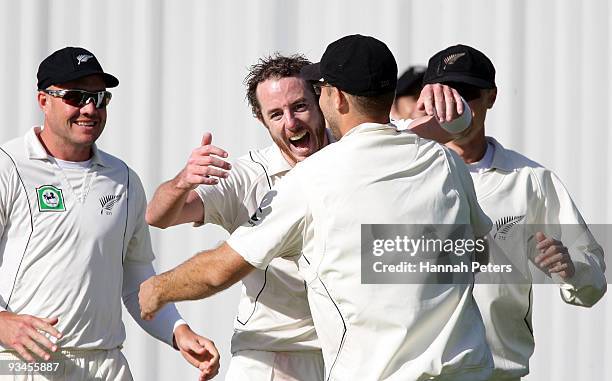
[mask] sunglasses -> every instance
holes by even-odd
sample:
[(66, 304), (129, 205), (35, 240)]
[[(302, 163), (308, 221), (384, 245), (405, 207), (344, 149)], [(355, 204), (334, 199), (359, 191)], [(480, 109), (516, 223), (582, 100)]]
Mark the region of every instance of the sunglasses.
[(112, 97), (111, 93), (107, 91), (101, 91), (91, 92), (83, 90), (69, 89), (56, 90), (44, 89), (45, 90), (39, 90), (54, 97), (60, 98), (68, 105), (81, 108), (91, 101), (93, 101), (94, 105), (97, 109), (104, 108), (108, 105)]
[(322, 87), (330, 86), (332, 86), (327, 83), (322, 81), (315, 81), (311, 82), (311, 84), (313, 87), (314, 92), (316, 96), (320, 96), (322, 91)]

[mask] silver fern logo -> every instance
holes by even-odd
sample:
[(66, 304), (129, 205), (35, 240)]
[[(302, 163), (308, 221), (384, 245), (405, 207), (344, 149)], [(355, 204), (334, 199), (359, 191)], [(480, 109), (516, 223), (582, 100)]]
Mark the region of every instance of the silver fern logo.
[(495, 222), (494, 227), (493, 238), (499, 240), (506, 240), (509, 234), (513, 227), (522, 221), (525, 217), (524, 215), (522, 216), (510, 216), (504, 217), (500, 219)]
[(122, 194), (118, 195), (108, 195), (104, 196), (99, 199), (101, 206), (101, 216), (105, 211), (107, 215), (112, 215), (112, 210), (114, 206), (118, 203), (121, 198)]
[(465, 51), (460, 53), (455, 53), (445, 57), (443, 61), (444, 61), (445, 65), (452, 65), (457, 62), (458, 59), (466, 55)]
[(76, 57), (78, 62), (77, 65), (79, 65), (82, 63), (86, 62), (90, 59), (94, 57), (93, 55), (81, 54), (83, 55), (79, 55)]

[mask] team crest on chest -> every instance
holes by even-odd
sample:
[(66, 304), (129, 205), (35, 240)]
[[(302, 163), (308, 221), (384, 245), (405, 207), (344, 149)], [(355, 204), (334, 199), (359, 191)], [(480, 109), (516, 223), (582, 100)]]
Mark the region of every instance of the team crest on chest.
[(106, 211), (106, 215), (112, 215), (112, 210), (114, 206), (118, 203), (121, 198), (121, 194), (117, 195), (108, 195), (104, 196), (99, 199), (101, 206), (101, 210), (100, 214), (102, 214)]
[(37, 200), (39, 211), (44, 212), (62, 212), (66, 210), (62, 190), (52, 185), (43, 185), (43, 186), (36, 188), (37, 196)]

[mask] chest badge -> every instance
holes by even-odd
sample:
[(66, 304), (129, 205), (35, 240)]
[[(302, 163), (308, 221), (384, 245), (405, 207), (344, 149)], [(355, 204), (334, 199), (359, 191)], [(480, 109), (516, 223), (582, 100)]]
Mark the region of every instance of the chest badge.
[(50, 185), (43, 185), (43, 186), (36, 188), (38, 205), (39, 211), (44, 212), (61, 212), (66, 210), (62, 190), (54, 186)]
[(104, 196), (99, 199), (101, 206), (101, 210), (100, 214), (102, 214), (106, 211), (106, 215), (112, 215), (112, 210), (114, 206), (118, 203), (121, 198), (121, 194), (117, 195), (108, 195)]

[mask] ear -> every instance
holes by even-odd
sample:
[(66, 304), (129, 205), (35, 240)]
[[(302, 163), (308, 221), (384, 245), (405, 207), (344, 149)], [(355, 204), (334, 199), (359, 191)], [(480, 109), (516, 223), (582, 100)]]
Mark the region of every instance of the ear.
[(487, 92), (486, 101), (486, 105), (488, 109), (491, 109), (493, 106), (496, 100), (497, 93), (497, 89), (495, 88), (493, 89), (492, 89)]
[(344, 93), (339, 89), (335, 87), (330, 88), (330, 90), (332, 92), (331, 97), (334, 108), (340, 112), (341, 112), (347, 108), (348, 104), (348, 100)]
[(43, 93), (44, 92), (39, 91), (37, 95), (37, 102), (38, 104), (40, 109), (44, 112), (48, 106), (48, 98), (47, 94)]

